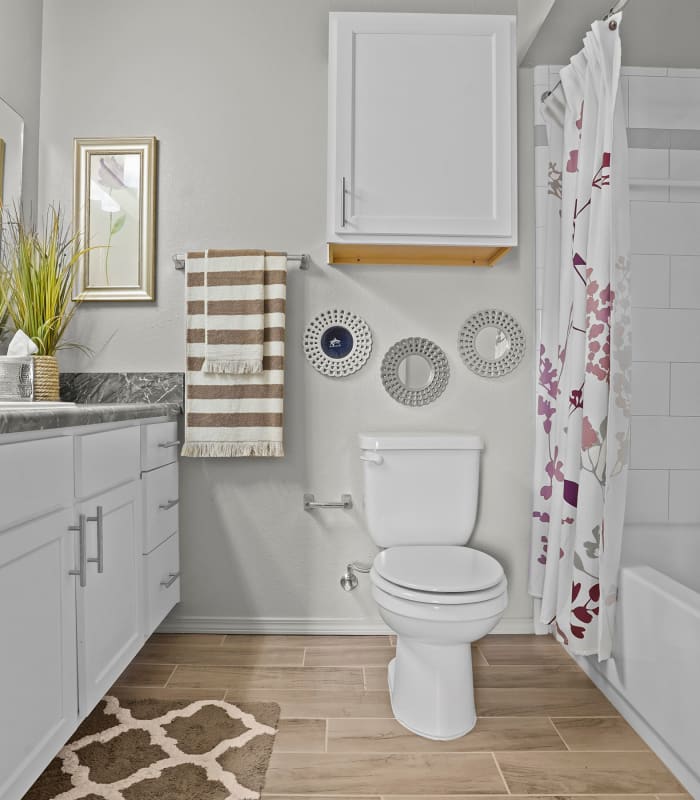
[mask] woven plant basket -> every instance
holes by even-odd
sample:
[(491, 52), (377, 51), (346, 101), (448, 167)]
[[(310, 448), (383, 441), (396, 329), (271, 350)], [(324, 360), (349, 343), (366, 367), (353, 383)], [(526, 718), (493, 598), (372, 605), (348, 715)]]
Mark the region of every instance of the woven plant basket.
[(33, 384), (34, 386), (34, 401), (57, 401), (60, 399), (59, 390), (59, 370), (57, 360), (55, 356), (44, 356), (33, 356), (34, 374)]

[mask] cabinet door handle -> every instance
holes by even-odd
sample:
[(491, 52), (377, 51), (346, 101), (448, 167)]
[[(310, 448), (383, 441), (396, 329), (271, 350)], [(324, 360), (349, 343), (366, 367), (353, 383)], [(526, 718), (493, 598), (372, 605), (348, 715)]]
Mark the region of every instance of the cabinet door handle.
[(80, 514), (78, 520), (78, 525), (72, 525), (68, 527), (68, 531), (78, 531), (78, 537), (79, 553), (78, 558), (79, 564), (78, 569), (69, 570), (68, 574), (79, 576), (79, 583), (82, 588), (86, 587), (87, 569), (86, 531), (86, 518), (84, 514)]
[(346, 183), (346, 178), (342, 176), (341, 183), (341, 227), (346, 227), (346, 196), (347, 192)]
[(159, 505), (159, 509), (162, 510), (168, 510), (172, 508), (178, 504), (179, 503), (179, 499), (174, 499), (172, 500), (168, 500), (167, 503)]
[(158, 447), (161, 448), (170, 448), (174, 447), (179, 446), (181, 442), (178, 440), (175, 440), (171, 441), (158, 443)]
[(103, 513), (103, 506), (96, 506), (96, 515), (93, 517), (87, 517), (85, 522), (96, 522), (97, 528), (97, 558), (88, 558), (86, 562), (93, 563), (97, 563), (97, 572), (102, 574), (104, 570)]
[(181, 573), (180, 571), (174, 573), (170, 571), (168, 579), (161, 581), (160, 585), (165, 588), (170, 588), (179, 577), (180, 577)]

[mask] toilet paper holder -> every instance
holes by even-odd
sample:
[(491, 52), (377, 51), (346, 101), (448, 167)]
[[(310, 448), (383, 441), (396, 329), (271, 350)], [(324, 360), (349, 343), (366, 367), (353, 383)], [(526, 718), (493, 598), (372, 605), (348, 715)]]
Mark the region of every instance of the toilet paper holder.
[(303, 507), (305, 511), (310, 511), (316, 509), (334, 508), (351, 509), (353, 506), (352, 498), (350, 494), (341, 494), (341, 501), (316, 501), (314, 493), (305, 493), (303, 496)]

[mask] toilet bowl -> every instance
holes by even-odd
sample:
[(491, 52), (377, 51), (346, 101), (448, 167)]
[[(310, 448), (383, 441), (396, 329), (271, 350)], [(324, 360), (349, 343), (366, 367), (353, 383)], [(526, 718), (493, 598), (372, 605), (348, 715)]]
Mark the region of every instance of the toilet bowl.
[(507, 579), (499, 562), (488, 554), (467, 546), (476, 517), (479, 459), (482, 441), (472, 434), (364, 434), (360, 436), (364, 475), (365, 509), (370, 535), (382, 550), (375, 558), (370, 574), (372, 593), (383, 621), (398, 635), (396, 656), (389, 665), (387, 678), (394, 716), (404, 727), (428, 739), (447, 740), (466, 735), (476, 723), (470, 644), (493, 630), (508, 604)]
[[(497, 561), (484, 553), (463, 547), (435, 547), (389, 548), (378, 555), (370, 573), (373, 597), (383, 620), (398, 635), (397, 656), (389, 665), (388, 678), (392, 707), (396, 720), (416, 734), (432, 739), (447, 740), (461, 737), (470, 731), (476, 723), (472, 676), (471, 643), (489, 633), (501, 617), (507, 603), (507, 581)], [(474, 590), (440, 591), (438, 583), (453, 588), (456, 584), (448, 579), (453, 573), (445, 565), (445, 580), (435, 582), (443, 560), (454, 569), (455, 556), (481, 556), (491, 569), (491, 576), (473, 580)], [(412, 556), (423, 556), (430, 566), (424, 571), (435, 575), (424, 582), (428, 590), (415, 588), (417, 572), (408, 571), (401, 582), (391, 582), (378, 572), (388, 561), (399, 562), (391, 575), (399, 581), (398, 565), (404, 562), (405, 550)], [(480, 588), (499, 573), (500, 577), (492, 587)], [(465, 576), (458, 585), (466, 587), (471, 576)]]

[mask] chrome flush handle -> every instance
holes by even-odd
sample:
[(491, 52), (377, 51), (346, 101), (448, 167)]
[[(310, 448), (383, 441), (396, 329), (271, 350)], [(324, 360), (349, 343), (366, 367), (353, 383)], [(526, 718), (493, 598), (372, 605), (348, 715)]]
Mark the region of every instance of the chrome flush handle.
[(181, 442), (178, 440), (172, 440), (174, 441), (164, 442), (158, 443), (158, 447), (161, 448), (170, 448), (179, 446)]
[(364, 452), (360, 454), (360, 460), (373, 463), (380, 465), (384, 463), (384, 458), (379, 454), (372, 452)]

